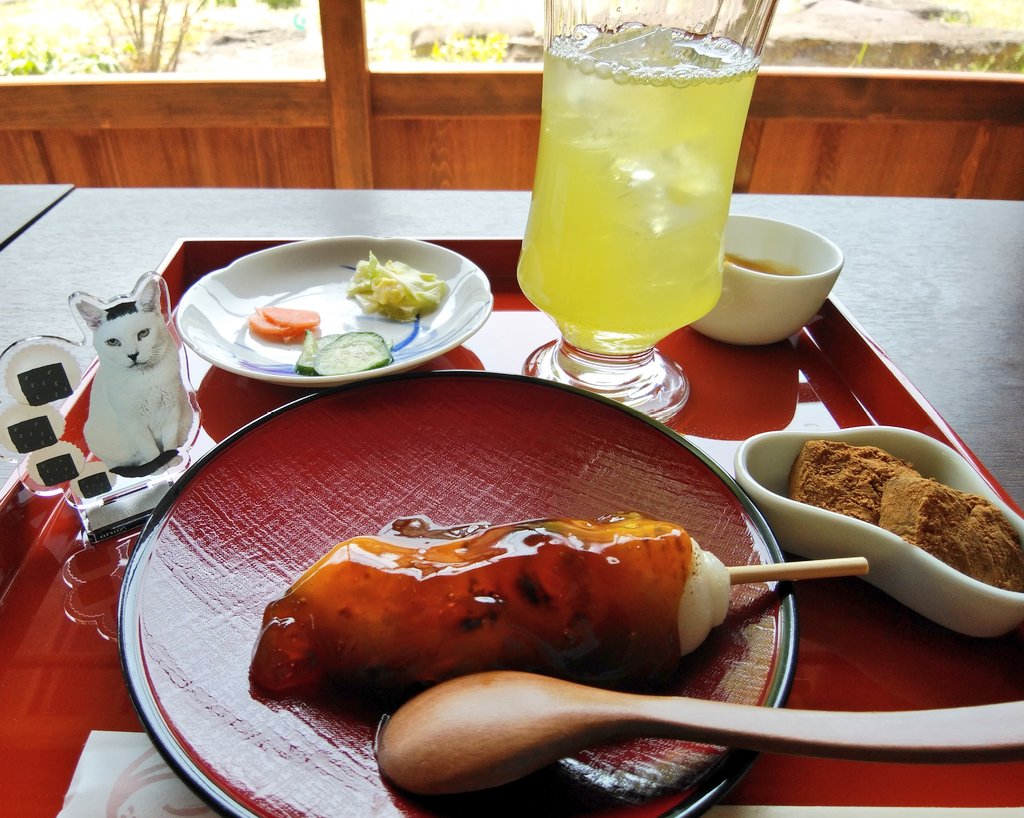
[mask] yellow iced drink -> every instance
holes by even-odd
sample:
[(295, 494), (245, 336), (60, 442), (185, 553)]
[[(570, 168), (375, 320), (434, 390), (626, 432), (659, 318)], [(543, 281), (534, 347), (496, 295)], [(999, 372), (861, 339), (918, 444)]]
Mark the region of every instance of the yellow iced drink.
[(554, 42), (545, 54), (542, 127), (533, 197), (518, 270), (519, 284), (532, 303), (554, 319), (568, 342), (589, 351), (613, 354), (640, 351), (710, 311), (721, 294), (721, 241), (729, 206), (737, 157), (759, 60), (752, 52), (724, 39), (698, 39), (668, 29), (636, 27), (614, 34), (599, 34), (596, 29)]

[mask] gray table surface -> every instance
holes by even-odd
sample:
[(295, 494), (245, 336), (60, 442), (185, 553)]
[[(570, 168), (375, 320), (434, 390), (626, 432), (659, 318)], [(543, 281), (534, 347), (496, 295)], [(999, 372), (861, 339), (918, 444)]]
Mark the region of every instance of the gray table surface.
[(73, 189), (73, 185), (63, 184), (52, 185), (0, 185), (0, 250), (26, 229), (39, 217)]
[[(793, 221), (829, 236), (845, 251), (846, 265), (833, 294), (971, 448), (1018, 504), (1024, 503), (1024, 410), (1024, 202), (852, 197), (741, 195), (734, 198), (733, 211)], [(521, 237), (530, 197), (524, 192), (195, 189), (74, 189), (0, 251), (0, 282), (5, 298), (0, 349), (25, 336), (42, 333), (81, 337), (67, 305), (67, 296), (78, 289), (107, 296), (129, 291), (139, 275), (158, 266), (177, 239), (208, 237), (308, 237), (361, 234), (436, 237)], [(0, 214), (12, 209), (19, 190), (5, 188)], [(26, 204), (39, 195), (37, 185), (23, 188)], [(0, 463), (0, 478), (7, 479), (10, 467)]]

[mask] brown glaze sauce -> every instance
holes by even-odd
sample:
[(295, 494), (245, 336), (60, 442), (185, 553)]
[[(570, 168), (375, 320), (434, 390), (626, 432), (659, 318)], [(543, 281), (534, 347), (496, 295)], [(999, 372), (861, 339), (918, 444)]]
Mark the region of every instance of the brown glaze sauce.
[(761, 259), (754, 259), (729, 253), (725, 253), (725, 261), (742, 268), (764, 274), (793, 277), (805, 274), (798, 266), (773, 260)]
[(688, 534), (680, 526), (630, 513), (589, 520), (550, 519), (495, 526), (480, 523), (439, 529), (425, 517), (402, 518), (376, 536), (357, 537), (339, 544), (304, 573), (283, 596), (268, 605), (252, 664), (252, 681), (261, 691), (282, 694), (330, 679), (333, 683), (392, 697), (467, 673), (496, 669), (532, 670), (590, 684), (619, 688), (650, 688), (665, 682), (679, 662), (678, 603), (690, 571), (692, 548)]

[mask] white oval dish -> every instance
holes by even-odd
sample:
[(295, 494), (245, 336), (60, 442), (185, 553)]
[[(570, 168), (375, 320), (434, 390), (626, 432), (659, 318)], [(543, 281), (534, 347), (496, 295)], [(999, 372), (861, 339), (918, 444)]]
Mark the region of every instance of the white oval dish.
[[(219, 368), (251, 378), (292, 386), (321, 387), (386, 375), (410, 369), (459, 346), (481, 328), (493, 309), (493, 298), (487, 277), (479, 267), (458, 253), (438, 245), (411, 239), (352, 236), (296, 241), (247, 255), (197, 281), (183, 294), (174, 316), (182, 340), (198, 355)], [(394, 362), (378, 369), (336, 376), (303, 376), (293, 370), (302, 345), (280, 343), (255, 337), (248, 332), (247, 318), (257, 308), (270, 305), (315, 310), (321, 315), (322, 334), (369, 330), (382, 335), (393, 348)], [(346, 293), (358, 262), (367, 258), (371, 250), (380, 261), (400, 261), (445, 280), (449, 290), (438, 308), (407, 324), (364, 312)]]
[(987, 497), (999, 508), (1024, 543), (1024, 519), (1012, 511), (968, 461), (951, 448), (922, 433), (897, 427), (871, 426), (826, 432), (788, 431), (760, 433), (742, 443), (735, 456), (736, 480), (762, 511), (783, 549), (806, 558), (865, 556), (871, 567), (864, 579), (918, 613), (947, 628), (969, 636), (992, 637), (1005, 634), (1024, 621), (1024, 594), (994, 587), (960, 573), (928, 553), (878, 526), (792, 500), (788, 496), (789, 471), (805, 441), (816, 439), (840, 440), (855, 445), (872, 445), (911, 463), (921, 474), (953, 488)]

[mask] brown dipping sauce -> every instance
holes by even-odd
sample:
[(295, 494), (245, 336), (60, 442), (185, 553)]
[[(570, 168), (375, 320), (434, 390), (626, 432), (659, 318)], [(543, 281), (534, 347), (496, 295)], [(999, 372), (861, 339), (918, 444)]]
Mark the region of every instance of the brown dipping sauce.
[(803, 275), (803, 271), (799, 267), (772, 260), (752, 259), (734, 254), (726, 253), (725, 261), (739, 267), (752, 271), (764, 274), (793, 277)]

